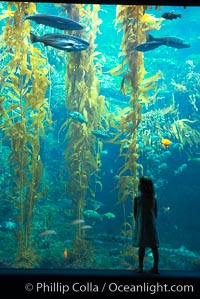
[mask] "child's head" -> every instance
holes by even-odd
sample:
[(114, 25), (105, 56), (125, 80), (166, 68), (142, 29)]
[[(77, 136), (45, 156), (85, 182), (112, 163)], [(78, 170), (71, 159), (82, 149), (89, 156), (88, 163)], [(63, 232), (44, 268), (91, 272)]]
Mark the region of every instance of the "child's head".
[(152, 197), (153, 197), (155, 192), (154, 189), (153, 183), (151, 179), (146, 177), (141, 177), (140, 179), (138, 188), (140, 192), (144, 195), (146, 195)]

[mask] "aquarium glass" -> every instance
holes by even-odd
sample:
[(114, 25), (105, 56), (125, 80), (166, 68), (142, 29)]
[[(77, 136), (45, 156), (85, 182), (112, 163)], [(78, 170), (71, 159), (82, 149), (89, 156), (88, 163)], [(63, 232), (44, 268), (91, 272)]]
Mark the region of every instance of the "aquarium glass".
[[(78, 269), (132, 270), (137, 267), (138, 249), (132, 243), (134, 232), (133, 199), (138, 193), (138, 183), (141, 176), (152, 178), (155, 187), (158, 210), (156, 222), (159, 236), (159, 269), (193, 271), (200, 270), (200, 187), (199, 183), (200, 163), (200, 56), (199, 52), (200, 38), (200, 8), (189, 6), (90, 4), (69, 4), (29, 2), (0, 2), (1, 13), (0, 20), (0, 189), (0, 268)], [(151, 250), (147, 248), (143, 267), (149, 270), (153, 261)]]

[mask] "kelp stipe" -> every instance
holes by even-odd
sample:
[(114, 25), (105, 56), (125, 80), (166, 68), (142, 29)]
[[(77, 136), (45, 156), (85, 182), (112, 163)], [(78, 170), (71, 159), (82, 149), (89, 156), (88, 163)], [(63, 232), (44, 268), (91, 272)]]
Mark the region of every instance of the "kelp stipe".
[[(96, 56), (102, 54), (94, 51), (96, 47), (95, 42), (96, 34), (102, 21), (98, 17), (99, 5), (61, 4), (69, 17), (81, 23), (84, 22), (85, 29), (78, 32), (73, 33), (87, 40), (90, 44), (87, 50), (75, 53), (70, 53), (67, 65), (66, 78), (66, 108), (70, 111), (77, 111), (83, 115), (88, 124), (78, 122), (70, 118), (68, 118), (59, 131), (68, 129), (63, 140), (68, 142), (64, 153), (64, 157), (66, 161), (66, 168), (69, 179), (66, 182), (66, 192), (73, 202), (73, 211), (75, 219), (84, 219), (82, 214), (85, 202), (86, 196), (95, 197), (95, 190), (97, 185), (102, 186), (98, 178), (98, 174), (101, 164), (101, 154), (103, 145), (101, 141), (97, 141), (96, 137), (92, 134), (92, 130), (100, 128), (108, 129), (108, 122), (106, 118), (107, 113), (104, 102), (104, 97), (99, 94), (99, 84), (94, 63)], [(81, 240), (85, 247), (85, 242), (82, 238), (85, 234), (84, 230), (77, 229), (74, 242)], [(94, 178), (94, 185), (91, 184), (91, 177)], [(102, 115), (105, 120), (103, 125), (101, 119)], [(72, 246), (72, 255), (73, 249), (77, 246)], [(87, 35), (85, 31), (87, 28)]]
[(45, 97), (46, 91), (50, 83), (46, 76), (48, 72), (46, 61), (42, 56), (40, 51), (29, 44), (30, 27), (29, 22), (22, 22), (25, 13), (31, 14), (36, 13), (36, 7), (34, 3), (22, 2), (9, 2), (8, 9), (3, 12), (1, 19), (8, 18), (3, 29), (2, 40), (2, 45), (6, 50), (3, 55), (4, 65), (0, 71), (0, 76), (3, 81), (1, 88), (3, 94), (0, 99), (0, 113), (1, 122), (0, 129), (3, 130), (4, 138), (10, 141), (11, 149), (11, 155), (7, 158), (11, 168), (13, 179), (13, 186), (11, 192), (14, 199), (13, 203), (16, 209), (15, 221), (17, 225), (15, 235), (17, 247), (16, 259), (12, 266), (23, 268), (30, 268), (36, 265), (38, 257), (34, 249), (32, 238), (32, 230), (35, 202), (48, 191), (41, 186), (43, 171), (43, 164), (40, 155), (40, 138), (44, 133), (44, 127), (45, 123), (50, 121), (51, 116), (47, 99)]
[(119, 172), (119, 177), (117, 187), (119, 191), (118, 194), (118, 203), (122, 203), (124, 210), (124, 222), (126, 228), (127, 222), (125, 208), (126, 201), (129, 196), (133, 197), (137, 193), (138, 173), (143, 174), (143, 166), (137, 162), (139, 157), (137, 141), (137, 130), (142, 118), (142, 105), (148, 106), (149, 102), (147, 91), (155, 89), (156, 87), (155, 81), (160, 77), (161, 73), (159, 70), (156, 75), (144, 80), (146, 72), (143, 59), (143, 54), (134, 50), (135, 46), (144, 42), (146, 38), (146, 31), (160, 28), (161, 19), (157, 19), (145, 13), (147, 6), (131, 5), (121, 6), (117, 6), (116, 20), (116, 24), (120, 24), (118, 30), (118, 31), (123, 30), (123, 35), (121, 45), (122, 52), (118, 55), (123, 57), (122, 63), (109, 72), (113, 75), (120, 75), (124, 73), (120, 86), (121, 90), (124, 95), (130, 94), (129, 107), (124, 108), (110, 125), (113, 127), (120, 130), (120, 131), (111, 142), (120, 144), (120, 151), (119, 156), (125, 159), (124, 164)]

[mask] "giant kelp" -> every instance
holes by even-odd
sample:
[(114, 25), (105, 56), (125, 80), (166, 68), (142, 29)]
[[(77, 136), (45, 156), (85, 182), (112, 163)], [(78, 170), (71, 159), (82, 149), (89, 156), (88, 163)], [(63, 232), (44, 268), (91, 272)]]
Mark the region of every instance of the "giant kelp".
[[(75, 219), (83, 219), (82, 213), (86, 196), (90, 195), (95, 198), (95, 189), (97, 185), (101, 185), (98, 178), (98, 172), (101, 165), (101, 153), (103, 145), (101, 141), (97, 141), (95, 137), (92, 133), (92, 130), (100, 128), (106, 129), (108, 125), (106, 118), (107, 112), (104, 103), (104, 97), (99, 94), (99, 82), (96, 73), (94, 62), (98, 55), (102, 54), (94, 51), (96, 47), (95, 43), (96, 33), (99, 32), (99, 26), (102, 22), (98, 17), (99, 5), (95, 5), (61, 4), (69, 17), (85, 25), (85, 29), (80, 32), (73, 33), (86, 39), (90, 44), (89, 48), (85, 51), (74, 53), (70, 53), (67, 65), (66, 74), (66, 105), (67, 111), (77, 111), (83, 115), (88, 124), (78, 122), (72, 118), (67, 118), (60, 131), (67, 129), (64, 140), (67, 143), (64, 155), (68, 177), (66, 184), (66, 192), (73, 202), (74, 215)], [(77, 230), (77, 237), (79, 238), (85, 232)], [(94, 182), (93, 186), (90, 184), (92, 177)]]
[[(146, 122), (142, 130), (145, 128), (145, 134), (139, 133), (144, 137), (143, 141), (145, 145), (149, 145), (155, 147), (155, 151), (157, 154), (162, 147), (160, 140), (166, 133), (170, 139), (175, 143), (179, 144), (179, 150), (180, 154), (186, 153), (186, 155), (190, 157), (196, 154), (199, 144), (199, 121), (198, 110), (199, 88), (199, 74), (193, 70), (195, 67), (192, 61), (186, 61), (186, 63), (189, 67), (183, 69), (183, 71), (178, 74), (176, 80), (172, 79), (171, 82), (173, 89), (172, 93), (169, 97), (167, 102), (162, 106), (159, 102), (159, 96), (154, 98), (152, 105), (153, 105), (153, 109), (151, 112), (145, 113), (144, 117)], [(156, 135), (160, 137), (157, 141), (154, 140), (150, 137)], [(185, 98), (184, 102), (181, 100), (183, 95)], [(192, 110), (189, 115), (188, 110)], [(183, 105), (185, 109), (181, 109)], [(152, 117), (153, 115), (157, 117)]]
[(161, 20), (156, 18), (153, 16), (146, 13), (146, 6), (139, 6), (133, 5), (121, 6), (117, 6), (116, 18), (115, 22), (119, 25), (118, 31), (123, 30), (123, 35), (121, 45), (121, 52), (118, 57), (123, 57), (121, 64), (110, 71), (112, 75), (123, 75), (120, 88), (123, 94), (131, 96), (129, 102), (130, 106), (124, 108), (110, 125), (120, 131), (111, 142), (120, 144), (120, 151), (119, 156), (124, 158), (124, 164), (119, 173), (119, 178), (117, 186), (119, 190), (118, 195), (118, 202), (121, 202), (125, 209), (125, 204), (128, 196), (134, 196), (137, 190), (138, 176), (139, 174), (143, 174), (143, 166), (137, 162), (138, 157), (137, 134), (137, 130), (142, 118), (142, 105), (148, 106), (150, 102), (149, 91), (153, 92), (156, 88), (156, 80), (161, 76), (161, 72), (159, 71), (151, 77), (146, 77), (147, 73), (144, 66), (143, 53), (134, 50), (135, 46), (146, 41), (146, 33), (150, 30), (160, 28)]
[(34, 254), (32, 240), (32, 231), (34, 208), (37, 199), (43, 196), (46, 192), (45, 188), (41, 186), (43, 171), (43, 164), (40, 155), (40, 138), (45, 132), (44, 127), (45, 123), (50, 120), (50, 115), (48, 101), (45, 96), (48, 87), (50, 83), (47, 77), (48, 70), (46, 60), (38, 49), (29, 44), (30, 25), (29, 22), (22, 22), (25, 13), (32, 14), (36, 12), (36, 7), (34, 3), (22, 2), (9, 2), (6, 10), (2, 12), (1, 19), (7, 19), (3, 30), (1, 43), (4, 50), (1, 54), (1, 58), (4, 62), (3, 66), (0, 71), (1, 85), (0, 110), (0, 115), (1, 121), (0, 128), (3, 132), (4, 139), (9, 140), (11, 147), (11, 152), (8, 161), (10, 165), (13, 178), (13, 185), (10, 191), (16, 211), (15, 218), (17, 226), (15, 234), (17, 245), (17, 250), (15, 267), (33, 267), (36, 261), (36, 255)]
[(199, 90), (200, 82), (200, 75), (195, 69), (194, 61), (186, 60), (186, 66), (181, 73), (178, 74), (176, 80), (172, 79), (171, 84), (174, 90), (174, 97), (175, 105), (177, 109), (180, 105), (179, 98), (182, 94), (186, 96), (186, 100), (185, 105), (188, 105), (188, 109), (192, 109), (191, 115), (188, 116), (188, 110), (186, 110), (182, 113), (179, 112), (177, 116), (171, 124), (169, 130), (176, 141), (181, 143), (181, 148), (186, 152), (189, 157), (196, 154), (196, 149), (198, 152), (200, 134), (199, 133), (199, 124), (198, 103), (200, 96)]

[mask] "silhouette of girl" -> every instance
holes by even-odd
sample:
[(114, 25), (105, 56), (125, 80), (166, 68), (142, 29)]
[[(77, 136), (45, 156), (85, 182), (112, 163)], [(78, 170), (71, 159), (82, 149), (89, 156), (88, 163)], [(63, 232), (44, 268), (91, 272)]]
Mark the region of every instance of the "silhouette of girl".
[(158, 249), (158, 236), (156, 228), (157, 206), (157, 202), (155, 198), (155, 193), (153, 183), (151, 179), (145, 177), (141, 177), (139, 183), (138, 189), (141, 195), (134, 197), (134, 209), (135, 229), (133, 241), (133, 245), (139, 247), (138, 256), (139, 265), (136, 271), (140, 274), (143, 270), (143, 262), (145, 254), (145, 248), (150, 247), (152, 251), (154, 260), (154, 264), (150, 271), (155, 274), (159, 274), (158, 267), (159, 256)]

